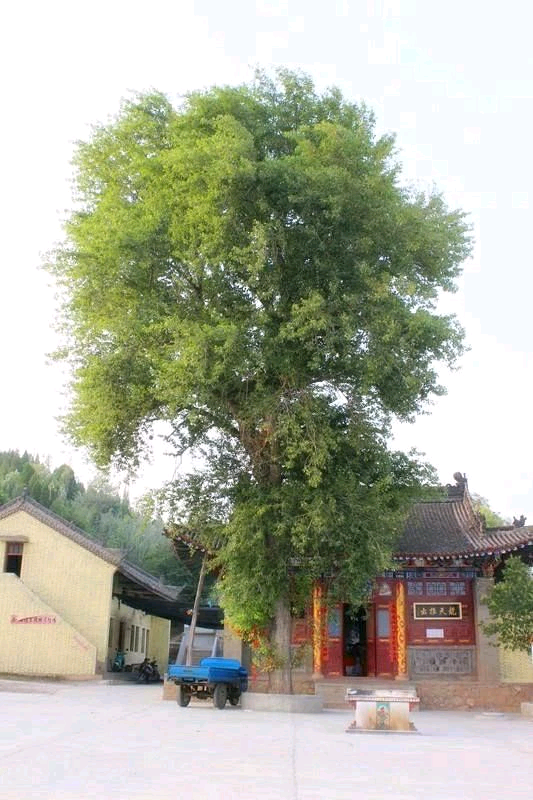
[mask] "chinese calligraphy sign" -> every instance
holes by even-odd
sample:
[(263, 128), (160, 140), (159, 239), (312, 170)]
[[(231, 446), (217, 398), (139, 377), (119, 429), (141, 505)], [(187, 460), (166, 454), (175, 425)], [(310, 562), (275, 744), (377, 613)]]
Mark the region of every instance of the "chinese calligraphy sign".
[(462, 603), (458, 602), (456, 603), (413, 603), (413, 616), (415, 620), (426, 619), (462, 619)]

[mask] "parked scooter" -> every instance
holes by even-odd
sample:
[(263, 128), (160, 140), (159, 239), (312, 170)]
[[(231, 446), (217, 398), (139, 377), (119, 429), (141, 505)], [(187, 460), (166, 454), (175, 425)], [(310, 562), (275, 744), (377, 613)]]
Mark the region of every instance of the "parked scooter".
[(151, 681), (155, 682), (159, 682), (161, 678), (156, 659), (150, 660), (146, 657), (138, 668), (138, 676), (137, 678), (138, 682), (144, 681), (146, 683)]
[(112, 672), (120, 672), (124, 670), (125, 664), (125, 654), (123, 651), (117, 650), (111, 666)]

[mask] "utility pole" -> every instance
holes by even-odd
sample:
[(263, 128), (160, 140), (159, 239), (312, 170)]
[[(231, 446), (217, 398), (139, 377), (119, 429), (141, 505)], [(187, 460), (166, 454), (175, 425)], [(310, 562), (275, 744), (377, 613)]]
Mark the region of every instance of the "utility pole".
[(189, 634), (186, 651), (186, 660), (185, 664), (188, 666), (192, 666), (193, 647), (195, 631), (196, 627), (201, 595), (203, 587), (207, 563), (207, 552), (205, 552), (203, 556), (196, 594), (189, 631)]

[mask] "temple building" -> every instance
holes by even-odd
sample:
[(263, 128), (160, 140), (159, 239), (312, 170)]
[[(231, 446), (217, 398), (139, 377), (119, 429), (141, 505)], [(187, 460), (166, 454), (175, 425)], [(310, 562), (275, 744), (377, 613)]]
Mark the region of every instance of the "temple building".
[[(526, 526), (524, 517), (514, 520), (514, 524), (495, 529), (487, 528), (482, 516), (475, 510), (465, 476), (455, 472), (455, 484), (446, 486), (439, 499), (414, 504), (393, 554), (392, 569), (376, 577), (368, 603), (364, 607), (354, 608), (344, 603), (331, 606), (325, 595), (325, 586), (316, 583), (307, 613), (293, 620), (292, 641), (294, 649), (309, 655), (295, 659), (298, 664), (293, 670), (293, 691), (322, 691), (324, 682), (342, 684), (357, 679), (408, 680), (417, 685), (422, 681), (467, 681), (485, 685), (510, 684), (531, 685), (525, 691), (533, 697), (533, 664), (529, 654), (511, 652), (495, 646), (486, 636), (480, 624), (488, 619), (488, 610), (483, 601), (510, 555), (516, 555), (533, 565), (533, 526)], [(254, 668), (253, 657), (229, 629), (224, 632), (225, 654), (241, 659), (251, 670), (251, 687), (262, 691), (268, 680)], [(195, 538), (174, 526), (167, 531), (179, 555), (181, 547), (201, 549)]]
[(482, 517), (474, 509), (465, 477), (456, 472), (454, 486), (447, 486), (445, 498), (414, 505), (394, 554), (394, 568), (376, 578), (370, 602), (366, 608), (354, 609), (343, 604), (326, 608), (320, 584), (315, 587), (312, 613), (313, 625), (304, 622), (294, 625), (294, 645), (300, 643), (310, 636), (313, 642), (313, 679), (348, 677), (417, 680), (431, 678), (469, 678), (479, 681), (511, 680), (533, 682), (533, 666), (527, 655), (510, 653), (493, 646), (484, 634), (479, 623), (487, 618), (488, 612), (483, 600), (510, 554), (518, 555), (528, 563), (533, 563), (533, 527), (525, 525), (525, 518), (513, 521), (515, 525), (487, 530)]

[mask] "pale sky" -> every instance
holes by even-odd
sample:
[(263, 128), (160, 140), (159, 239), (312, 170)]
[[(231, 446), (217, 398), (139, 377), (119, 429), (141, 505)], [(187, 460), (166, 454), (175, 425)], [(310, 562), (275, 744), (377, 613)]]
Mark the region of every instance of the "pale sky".
[[(533, 375), (531, 246), (533, 163), (529, 150), (533, 117), (533, 49), (530, 42), (533, 14), (525, 0), (494, 4), (473, 0), (330, 0), (165, 0), (49, 1), (6, 3), (0, 13), (3, 122), (0, 131), (2, 165), (1, 204), (3, 266), (0, 301), (0, 334), (3, 375), (0, 396), (0, 450), (16, 449), (50, 457), (52, 468), (68, 462), (85, 481), (92, 471), (60, 437), (56, 419), (64, 407), (64, 376), (59, 367), (47, 365), (45, 354), (58, 343), (53, 330), (55, 304), (50, 279), (38, 269), (44, 254), (61, 236), (61, 221), (70, 205), (70, 162), (74, 141), (87, 136), (90, 124), (107, 120), (128, 92), (156, 88), (176, 100), (187, 91), (221, 83), (250, 81), (255, 65), (300, 68), (312, 75), (320, 89), (337, 84), (349, 99), (365, 101), (376, 113), (378, 132), (395, 132), (405, 179), (423, 188), (434, 184), (443, 191), (450, 206), (463, 208), (470, 216), (476, 242), (473, 258), (466, 263), (459, 291), (442, 305), (457, 314), (465, 327), (470, 350), (456, 373), (443, 376), (449, 395), (435, 402), (428, 415), (398, 431), (397, 446), (422, 450), (446, 483), (458, 469), (468, 475), (470, 489), (488, 498), (493, 509), (508, 517), (524, 513), (533, 524), (533, 437), (530, 421)], [(174, 462), (160, 457), (142, 472), (137, 488), (155, 486), (172, 477)]]

